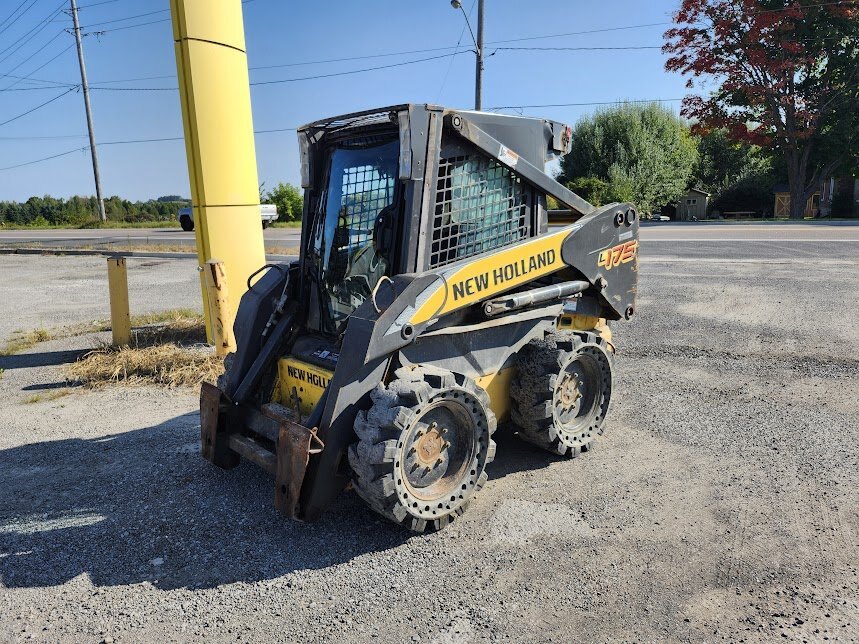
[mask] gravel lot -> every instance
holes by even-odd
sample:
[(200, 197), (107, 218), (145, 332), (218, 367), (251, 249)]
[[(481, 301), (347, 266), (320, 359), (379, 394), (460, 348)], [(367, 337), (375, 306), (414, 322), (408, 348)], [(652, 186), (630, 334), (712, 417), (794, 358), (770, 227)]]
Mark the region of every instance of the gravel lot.
[[(282, 521), (272, 507), (273, 482), (253, 465), (222, 473), (197, 456), (196, 391), (116, 388), (27, 404), (26, 397), (64, 385), (61, 364), (94, 341), (83, 337), (45, 343), (23, 355), (0, 358), (0, 588), (0, 641), (423, 641), (427, 642), (532, 641), (859, 641), (859, 359), (857, 257), (839, 262), (825, 245), (804, 253), (799, 263), (725, 263), (729, 245), (707, 262), (671, 260), (671, 245), (645, 255), (636, 320), (614, 326), (619, 347), (615, 396), (606, 434), (594, 452), (572, 461), (558, 460), (501, 432), (489, 482), (461, 520), (441, 533), (415, 536), (379, 519), (348, 493), (315, 525)], [(102, 319), (108, 309), (103, 258), (0, 257), (0, 338), (22, 329)], [(133, 310), (138, 312), (199, 305), (198, 279), (190, 261), (129, 260)]]

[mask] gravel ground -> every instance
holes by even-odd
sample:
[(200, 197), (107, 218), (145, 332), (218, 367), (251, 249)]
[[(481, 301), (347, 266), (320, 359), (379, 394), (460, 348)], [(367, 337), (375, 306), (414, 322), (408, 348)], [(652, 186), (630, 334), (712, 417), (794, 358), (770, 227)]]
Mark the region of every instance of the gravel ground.
[[(272, 481), (253, 465), (220, 472), (197, 456), (196, 392), (114, 388), (27, 404), (26, 396), (63, 386), (61, 363), (93, 341), (84, 337), (48, 342), (21, 356), (0, 358), (0, 554), (0, 641), (423, 641), (427, 642), (532, 641), (859, 641), (859, 400), (859, 327), (855, 313), (859, 279), (856, 262), (831, 262), (823, 273), (810, 262), (776, 264), (645, 260), (641, 268), (641, 297), (635, 322), (614, 326), (619, 347), (615, 396), (606, 434), (594, 452), (572, 461), (558, 460), (501, 432), (489, 482), (463, 518), (441, 533), (415, 536), (379, 519), (347, 492), (316, 525), (282, 521), (272, 508)], [(17, 328), (47, 327), (105, 317), (104, 260), (96, 258), (0, 257), (0, 338)], [(157, 310), (199, 303), (197, 277), (188, 261), (129, 263), (133, 309)]]

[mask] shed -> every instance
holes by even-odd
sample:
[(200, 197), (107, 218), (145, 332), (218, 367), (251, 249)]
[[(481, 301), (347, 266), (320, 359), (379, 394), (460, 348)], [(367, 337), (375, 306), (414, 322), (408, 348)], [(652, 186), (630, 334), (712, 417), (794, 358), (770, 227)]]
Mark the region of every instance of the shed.
[(690, 188), (687, 192), (685, 196), (680, 199), (677, 204), (676, 219), (680, 221), (686, 221), (695, 219), (699, 220), (707, 218), (708, 204), (710, 193), (697, 188)]
[[(790, 211), (791, 197), (788, 184), (779, 184), (774, 187), (773, 191), (775, 196), (774, 211), (774, 218), (790, 218)], [(821, 197), (819, 189), (807, 200), (804, 211), (803, 216), (809, 218), (815, 217), (820, 207)]]

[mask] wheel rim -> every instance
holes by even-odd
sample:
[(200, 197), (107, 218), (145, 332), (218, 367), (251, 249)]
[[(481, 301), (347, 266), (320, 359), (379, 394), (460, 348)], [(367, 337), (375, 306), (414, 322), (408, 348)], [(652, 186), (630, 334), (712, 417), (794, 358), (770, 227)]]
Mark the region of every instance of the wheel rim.
[(593, 355), (579, 354), (576, 358), (569, 362), (560, 374), (560, 380), (553, 397), (553, 405), (555, 418), (565, 431), (574, 433), (590, 425), (597, 410), (603, 384), (600, 366)]
[(475, 433), (476, 428), (471, 414), (458, 401), (443, 399), (429, 405), (414, 423), (403, 442), (402, 451), (403, 458), (402, 463), (403, 483), (411, 495), (423, 501), (436, 501), (458, 495), (461, 481), (476, 454)]

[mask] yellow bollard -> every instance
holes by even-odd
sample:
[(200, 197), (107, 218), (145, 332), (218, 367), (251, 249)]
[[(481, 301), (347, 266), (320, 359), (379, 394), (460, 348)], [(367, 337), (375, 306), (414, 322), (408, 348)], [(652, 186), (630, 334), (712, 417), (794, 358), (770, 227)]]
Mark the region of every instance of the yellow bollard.
[(207, 293), (208, 311), (216, 354), (222, 357), (237, 350), (233, 329), (234, 318), (229, 299), (228, 285), (224, 264), (221, 260), (210, 260), (203, 266), (204, 280)]
[(131, 340), (131, 329), (126, 262), (126, 257), (111, 257), (107, 259), (111, 317), (112, 341), (114, 346), (127, 346)]

